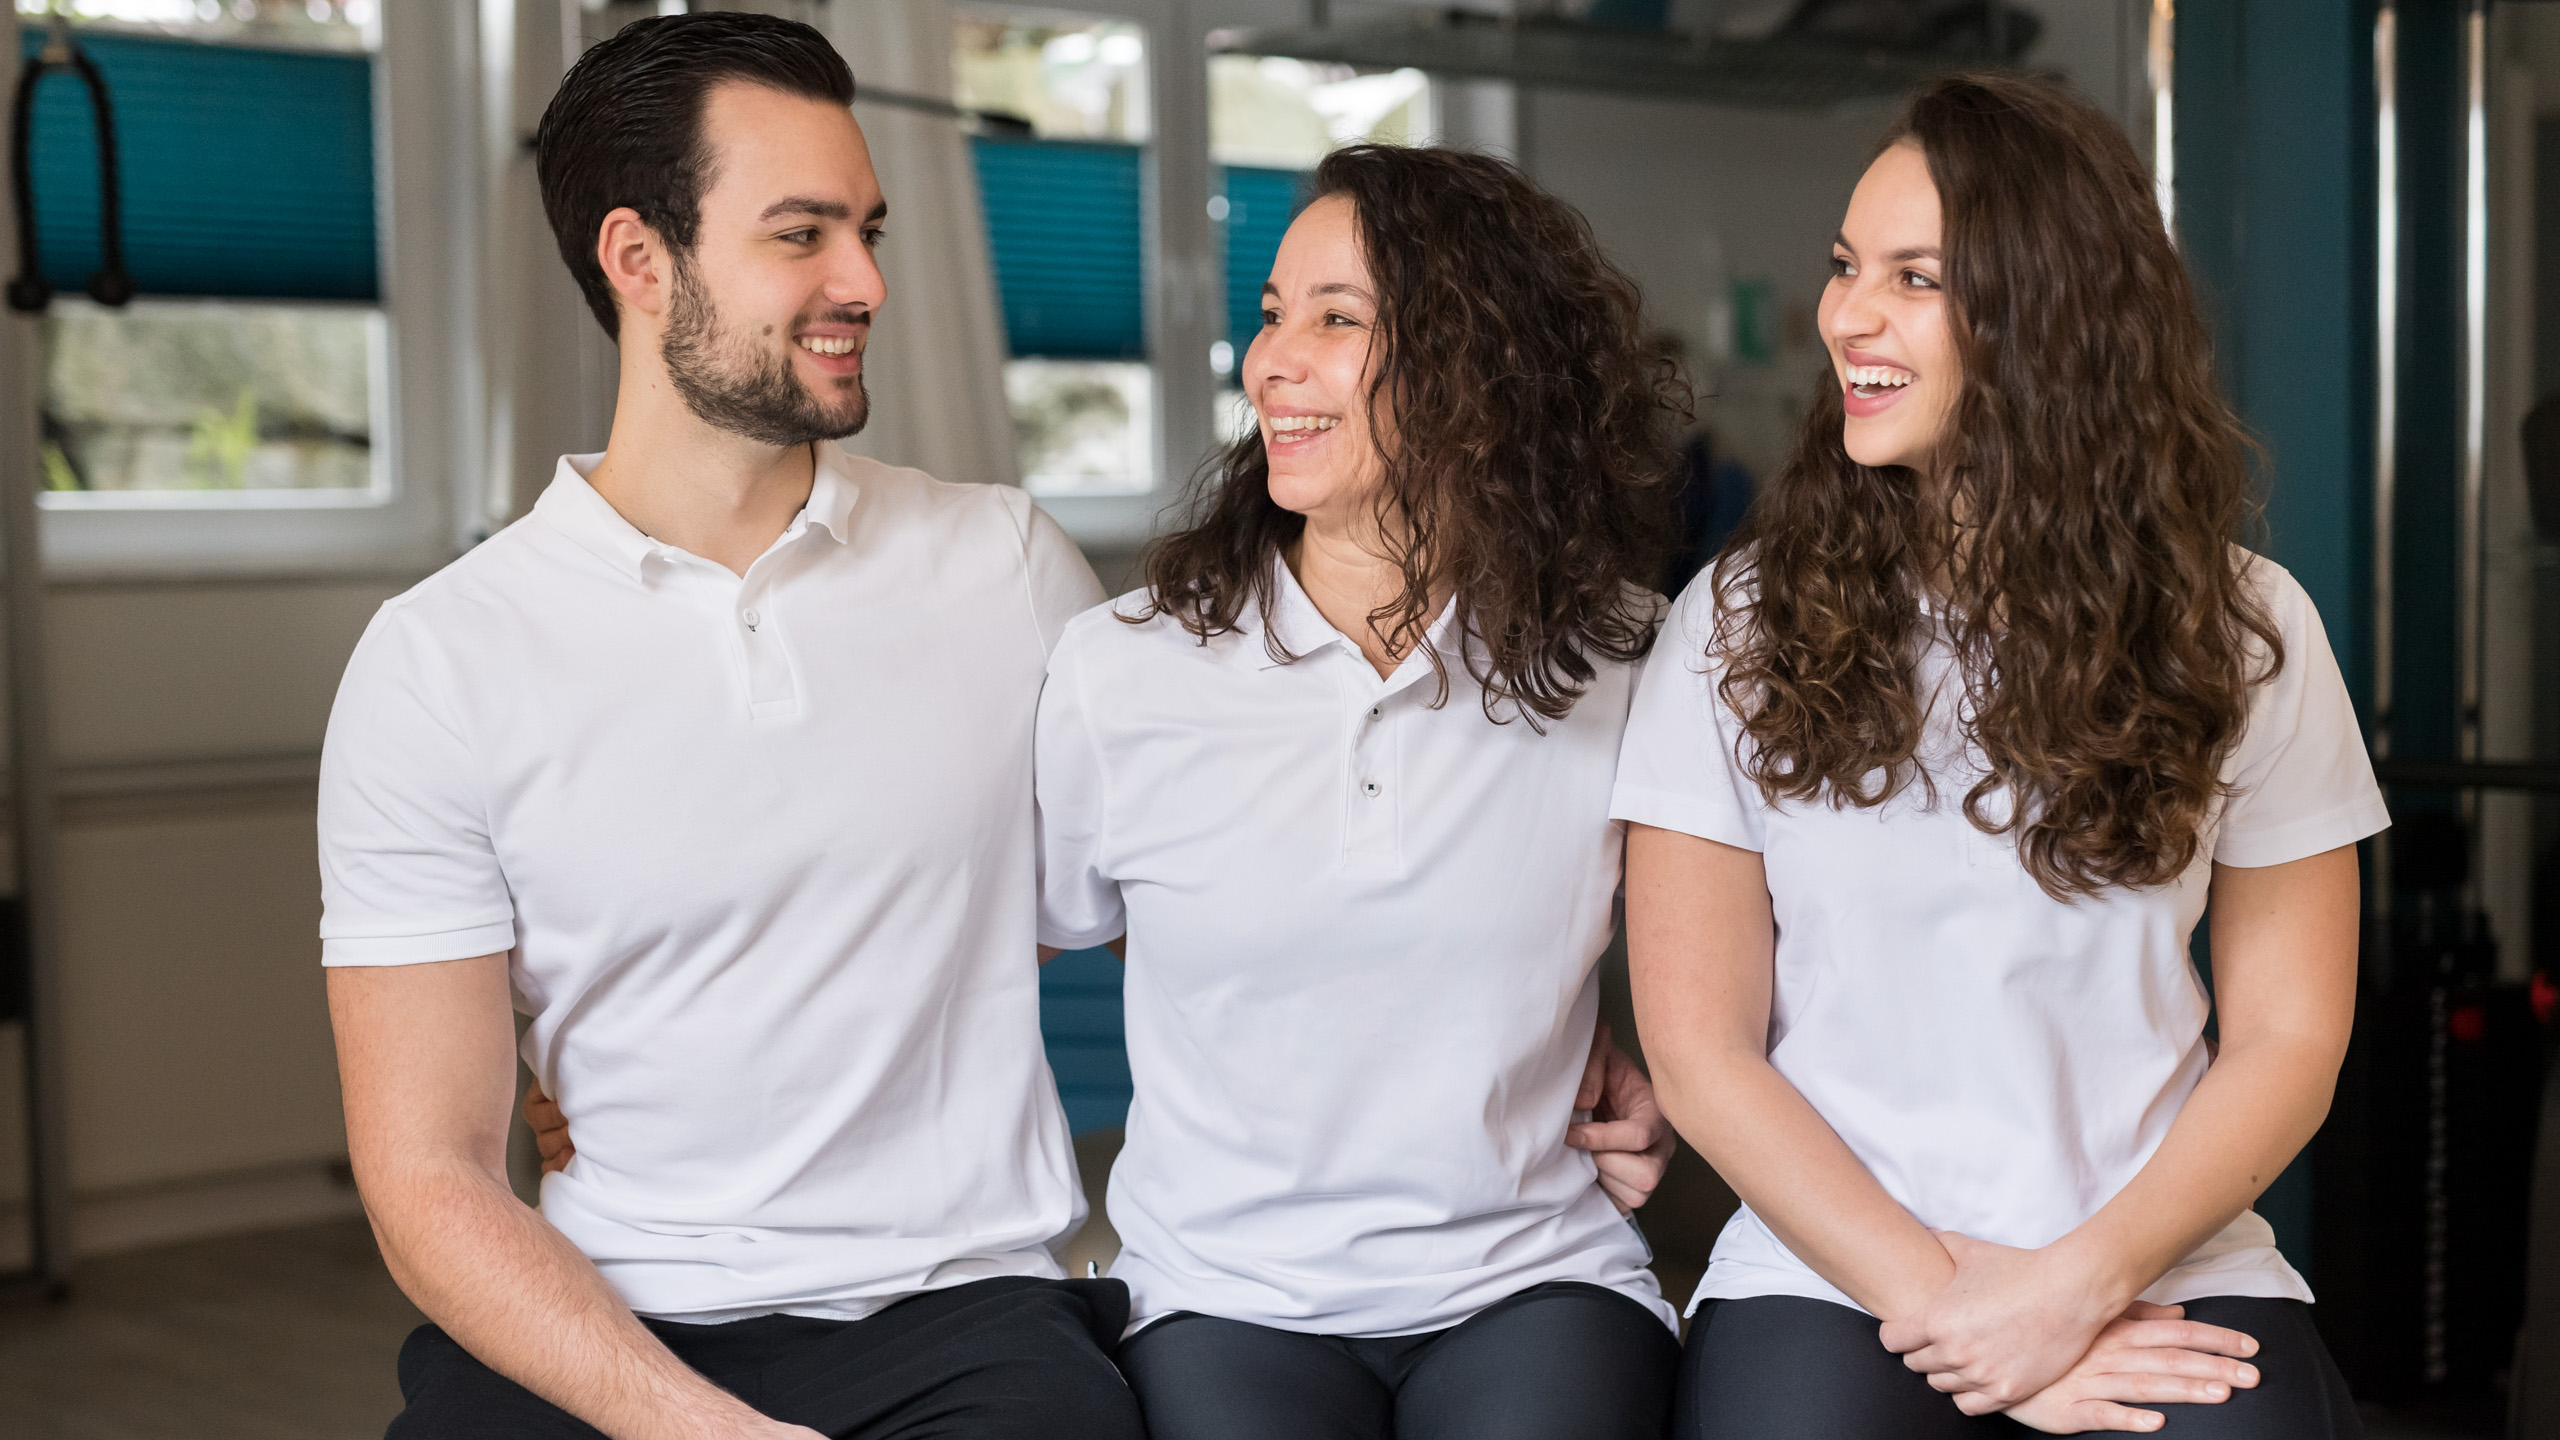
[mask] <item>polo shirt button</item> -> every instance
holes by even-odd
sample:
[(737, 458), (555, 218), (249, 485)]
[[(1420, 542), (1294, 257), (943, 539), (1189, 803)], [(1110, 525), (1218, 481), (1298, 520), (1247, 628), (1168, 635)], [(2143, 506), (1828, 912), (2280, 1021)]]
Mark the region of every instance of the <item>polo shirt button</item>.
[(759, 621), (759, 615), (755, 610), (749, 609), (743, 612), (742, 618), (744, 622), (751, 631), (757, 628)]
[(1375, 720), (1381, 718), (1382, 714), (1382, 706), (1373, 705), (1368, 709), (1367, 714), (1370, 719)]
[(1365, 794), (1373, 799), (1381, 793), (1381, 786), (1376, 782), (1373, 780), (1364, 782), (1362, 787)]

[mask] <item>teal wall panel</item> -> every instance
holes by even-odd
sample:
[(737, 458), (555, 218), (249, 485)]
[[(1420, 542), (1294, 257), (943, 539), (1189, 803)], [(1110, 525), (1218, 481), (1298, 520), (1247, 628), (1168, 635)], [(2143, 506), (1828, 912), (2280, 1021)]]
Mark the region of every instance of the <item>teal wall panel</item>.
[[(2179, 241), (2214, 334), (2221, 376), (2237, 410), (2264, 448), (2260, 475), (2269, 555), (2296, 575), (2317, 606), (2358, 704), (2371, 695), (2373, 332), (2371, 7), (2328, 0), (2185, 0), (2176, 8), (2176, 192)], [(2258, 1202), (2289, 1259), (2317, 1283), (2310, 1160), (2306, 1154), (2285, 1171)]]

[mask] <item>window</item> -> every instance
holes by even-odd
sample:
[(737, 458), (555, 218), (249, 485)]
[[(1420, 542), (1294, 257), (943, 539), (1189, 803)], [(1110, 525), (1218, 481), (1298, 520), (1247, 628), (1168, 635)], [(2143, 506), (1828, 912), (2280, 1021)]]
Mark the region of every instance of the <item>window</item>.
[(81, 300), (57, 300), (41, 327), (43, 504), (51, 508), (172, 504), (376, 504), (388, 498), (388, 481), (371, 444), (387, 335), (378, 312), (355, 308), (141, 300), (118, 312)]
[[(73, 0), (77, 44), (103, 76), (117, 121), (124, 262), (144, 297), (120, 309), (60, 298), (39, 325), (45, 508), (382, 504), (390, 479), (371, 454), (383, 348), (373, 216), (370, 44), (379, 19), (372, 1)], [(56, 70), (37, 85), (32, 121), (31, 166), (42, 270), (58, 296), (75, 298), (102, 263), (95, 122), (79, 80)], [(25, 25), (20, 40), (30, 58), (44, 51), (47, 29)], [(228, 303), (170, 302), (165, 296), (221, 296)]]
[(1217, 399), (1216, 432), (1226, 439), (1251, 422), (1233, 387), (1241, 383), (1237, 368), (1260, 325), (1260, 292), (1309, 173), (1336, 146), (1363, 141), (1397, 144), (1423, 143), (1435, 130), (1430, 81), (1419, 70), (1368, 71), (1285, 58), (1217, 55), (1209, 58), (1209, 149), (1216, 171), (1209, 213), (1221, 232), (1228, 337), (1212, 348), (1211, 362), (1225, 388)]
[(1155, 380), (1147, 349), (1143, 146), (1152, 128), (1144, 31), (1131, 21), (1054, 14), (970, 12), (959, 17), (954, 52), (955, 98), (963, 107), (1019, 118), (1028, 135), (986, 134), (972, 140), (1010, 356), (1004, 377), (1025, 488), (1040, 496), (1125, 496), (1149, 494), (1157, 486)]

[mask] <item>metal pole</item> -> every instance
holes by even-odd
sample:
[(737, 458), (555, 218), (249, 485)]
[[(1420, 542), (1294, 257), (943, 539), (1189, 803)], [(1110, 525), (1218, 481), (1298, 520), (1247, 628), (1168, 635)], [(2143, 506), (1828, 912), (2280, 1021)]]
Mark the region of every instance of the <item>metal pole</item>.
[[(5, 564), (10, 763), (19, 906), (29, 970), (29, 1002), (24, 1045), (29, 1145), (30, 1231), (34, 1275), (57, 1297), (67, 1292), (72, 1255), (65, 1078), (63, 981), (58, 938), (54, 766), (51, 746), (44, 641), (44, 590), (35, 500), (40, 470), (35, 413), (37, 320), (15, 316), (0, 335), (0, 436), (0, 562)], [(5, 71), (12, 84), (20, 62), (13, 48)]]
[[(2373, 59), (2376, 102), (2376, 264), (2373, 467), (2371, 749), (2377, 760), (2389, 757), (2392, 747), (2395, 648), (2394, 595), (2398, 354), (2400, 193), (2397, 95), (2396, 8), (2385, 2), (2377, 13), (2373, 36)], [(2376, 918), (2383, 923), (2382, 942), (2388, 947), (2392, 892), (2387, 831), (2372, 842), (2376, 872), (2370, 893)]]
[(2177, 243), (2174, 104), (2175, 96), (2175, 0), (2153, 0), (2148, 28), (2146, 68), (2152, 102), (2152, 153), (2156, 194), (2164, 229), (2169, 233), (2173, 245)]

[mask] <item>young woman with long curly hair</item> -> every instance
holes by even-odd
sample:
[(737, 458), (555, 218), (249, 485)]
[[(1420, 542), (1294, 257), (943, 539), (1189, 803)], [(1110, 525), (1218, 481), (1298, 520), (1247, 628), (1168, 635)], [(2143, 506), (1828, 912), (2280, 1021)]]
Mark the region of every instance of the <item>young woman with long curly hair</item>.
[[(2310, 1293), (2249, 1207), (2321, 1123), (2350, 1029), (2359, 909), (2355, 843), (2388, 824), (2339, 672), (2308, 596), (2282, 568), (2239, 547), (2251, 512), (2245, 436), (2217, 389), (2209, 342), (2141, 164), (2115, 124), (2051, 84), (1979, 75), (1942, 81), (1918, 95), (1851, 197), (1819, 312), (1833, 372), (1789, 461), (1712, 574), (1681, 597), (1647, 671), (1628, 731), (1612, 811), (1630, 824), (1627, 907), (1638, 1010), (1662, 1107), (1743, 1198), (1694, 1301), (1676, 1433), (1690, 1437), (1926, 1436), (2104, 1429), (2253, 1437), (2357, 1435), (2353, 1407), (2309, 1320)], [(2211, 993), (2189, 960), (2188, 938), (2210, 901)]]
[(1606, 811), (1623, 724), (1660, 609), (1651, 593), (1671, 425), (1686, 393), (1643, 340), (1637, 295), (1574, 212), (1497, 159), (1444, 150), (1357, 146), (1329, 156), (1277, 254), (1241, 377), (1258, 422), (1204, 478), (1188, 526), (1153, 548), (1144, 589), (1071, 622), (1053, 655), (1037, 729), (1044, 945), (1075, 948), (1126, 934), (1126, 1023), (1135, 1098), (1107, 1202), (1138, 1327), (1120, 1353), (1155, 1440), (1655, 1440), (1665, 1423), (1678, 1348), (1641, 1236), (1621, 1214), (1658, 1180), (1672, 1137), (1632, 1066), (1595, 1080), (1596, 963), (1611, 937), (1623, 836)]

